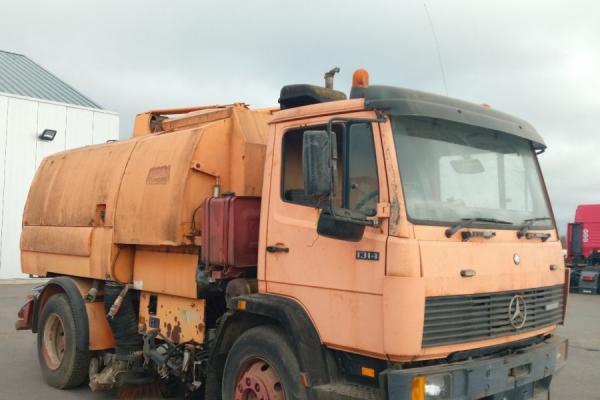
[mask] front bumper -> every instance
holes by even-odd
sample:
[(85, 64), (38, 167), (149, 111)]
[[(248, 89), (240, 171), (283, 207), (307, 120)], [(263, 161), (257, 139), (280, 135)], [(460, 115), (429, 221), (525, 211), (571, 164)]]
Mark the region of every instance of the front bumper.
[(512, 354), (503, 356), (495, 356), (455, 363), (418, 368), (395, 370), (390, 369), (382, 372), (382, 382), (386, 387), (387, 400), (403, 400), (412, 398), (413, 381), (416, 377), (446, 374), (449, 381), (449, 393), (444, 397), (423, 397), (427, 399), (455, 399), (459, 400), (490, 399), (524, 400), (533, 399), (540, 393), (547, 393), (552, 375), (563, 366), (566, 355), (567, 341), (563, 338), (554, 336), (544, 342), (521, 349)]

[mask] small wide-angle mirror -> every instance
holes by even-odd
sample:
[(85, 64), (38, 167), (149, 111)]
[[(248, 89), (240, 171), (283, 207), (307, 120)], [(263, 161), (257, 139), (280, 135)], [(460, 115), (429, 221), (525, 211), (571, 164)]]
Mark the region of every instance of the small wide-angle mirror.
[(331, 192), (332, 184), (331, 153), (331, 136), (328, 132), (324, 131), (305, 131), (303, 135), (303, 172), (305, 193), (307, 196), (320, 197), (328, 196)]
[(328, 210), (320, 213), (319, 219), (317, 225), (317, 231), (319, 235), (336, 239), (357, 242), (362, 239), (365, 229), (365, 225), (349, 221), (343, 221), (338, 219)]
[(459, 174), (476, 174), (484, 172), (484, 167), (480, 160), (476, 159), (468, 158), (463, 159), (455, 160), (450, 161), (450, 163), (455, 172)]

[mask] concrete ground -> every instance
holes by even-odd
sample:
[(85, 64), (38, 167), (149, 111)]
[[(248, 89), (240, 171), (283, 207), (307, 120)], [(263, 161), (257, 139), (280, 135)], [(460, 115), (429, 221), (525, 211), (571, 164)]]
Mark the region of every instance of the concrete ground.
[(561, 370), (552, 384), (552, 400), (600, 400), (600, 295), (593, 295), (571, 294), (569, 298), (566, 323), (558, 329), (558, 334), (569, 339), (569, 349), (567, 365)]
[[(115, 399), (110, 393), (91, 393), (87, 387), (66, 391), (62, 391), (51, 388), (44, 383), (38, 364), (36, 352), (36, 337), (30, 332), (18, 332), (13, 329), (16, 313), (31, 289), (32, 284), (0, 284), (0, 335), (2, 354), (0, 358), (0, 399), (31, 399), (58, 400), (81, 399)], [(552, 385), (552, 400), (600, 400), (600, 296), (582, 295), (574, 294), (569, 297), (567, 325), (559, 328), (559, 334), (568, 337), (570, 342), (569, 357), (567, 365), (556, 377)]]

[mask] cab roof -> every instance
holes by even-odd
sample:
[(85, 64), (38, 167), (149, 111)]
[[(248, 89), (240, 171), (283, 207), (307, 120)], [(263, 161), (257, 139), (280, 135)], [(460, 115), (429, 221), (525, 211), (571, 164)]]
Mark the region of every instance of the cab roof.
[(370, 86), (365, 88), (363, 93), (351, 94), (351, 98), (360, 96), (364, 98), (366, 109), (379, 110), (388, 112), (392, 115), (405, 116), (420, 116), (441, 119), (481, 127), (514, 135), (531, 141), (536, 149), (542, 149), (547, 148), (542, 138), (532, 125), (523, 120), (493, 109), (488, 106), (472, 103), (448, 97), (404, 88), (385, 86)]
[[(531, 124), (523, 120), (502, 112), (493, 109), (488, 106), (473, 103), (444, 96), (404, 88), (379, 85), (372, 85), (364, 88), (353, 88), (349, 100), (329, 98), (306, 105), (293, 106), (276, 112), (271, 123), (320, 115), (363, 110), (377, 110), (399, 116), (415, 116), (442, 119), (507, 133), (531, 141), (535, 149), (542, 150), (547, 147), (543, 139)], [(293, 94), (291, 90), (285, 100), (289, 101)]]

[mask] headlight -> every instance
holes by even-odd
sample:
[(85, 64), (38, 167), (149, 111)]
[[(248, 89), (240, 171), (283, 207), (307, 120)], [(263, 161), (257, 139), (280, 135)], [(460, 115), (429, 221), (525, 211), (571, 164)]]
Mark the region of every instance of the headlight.
[(420, 376), (413, 378), (411, 392), (411, 400), (444, 400), (452, 398), (452, 392), (451, 388), (452, 378), (451, 374), (435, 374), (437, 375)]

